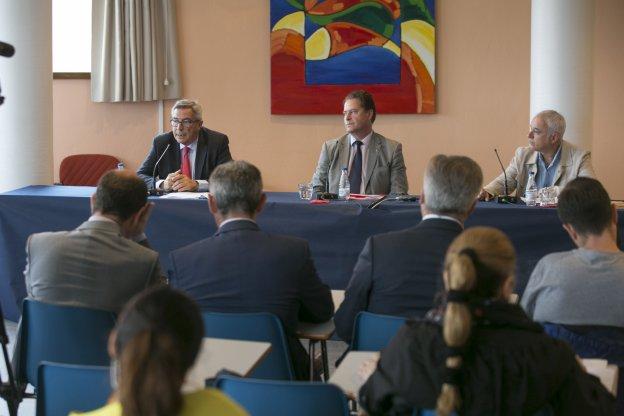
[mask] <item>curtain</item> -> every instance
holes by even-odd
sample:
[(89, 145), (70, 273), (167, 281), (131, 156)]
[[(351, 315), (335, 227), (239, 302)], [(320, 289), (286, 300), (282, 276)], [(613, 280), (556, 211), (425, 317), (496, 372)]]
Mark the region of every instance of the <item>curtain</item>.
[(92, 102), (135, 102), (179, 98), (182, 92), (180, 81), (177, 54), (176, 20), (173, 0), (92, 0), (92, 55), (91, 88)]

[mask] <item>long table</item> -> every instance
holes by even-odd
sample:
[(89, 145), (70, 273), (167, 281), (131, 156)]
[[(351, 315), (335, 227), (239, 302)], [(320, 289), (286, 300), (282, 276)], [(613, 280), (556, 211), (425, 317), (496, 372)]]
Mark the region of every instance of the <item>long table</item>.
[[(368, 202), (334, 201), (326, 205), (315, 205), (299, 199), (296, 193), (268, 193), (267, 204), (257, 220), (262, 229), (269, 232), (297, 236), (308, 240), (320, 278), (334, 289), (345, 289), (359, 253), (370, 235), (407, 228), (416, 225), (421, 218), (418, 202), (388, 202), (373, 210), (367, 209)], [(19, 316), (18, 306), (26, 295), (23, 274), (25, 263), (25, 243), (29, 235), (36, 232), (74, 229), (90, 216), (89, 196), (95, 191), (93, 187), (30, 186), (0, 194), (0, 300), (6, 318), (16, 321)], [(572, 249), (573, 244), (561, 226), (555, 209), (512, 205), (501, 205), (489, 202), (479, 203), (476, 210), (467, 222), (466, 226), (485, 225), (498, 227), (510, 236), (518, 252), (517, 292), (521, 294), (534, 265), (542, 256), (551, 252)], [(173, 250), (214, 234), (216, 226), (204, 200), (178, 200), (150, 198), (155, 204), (146, 232), (153, 248), (159, 252), (163, 270), (168, 270), (170, 262), (168, 254)]]

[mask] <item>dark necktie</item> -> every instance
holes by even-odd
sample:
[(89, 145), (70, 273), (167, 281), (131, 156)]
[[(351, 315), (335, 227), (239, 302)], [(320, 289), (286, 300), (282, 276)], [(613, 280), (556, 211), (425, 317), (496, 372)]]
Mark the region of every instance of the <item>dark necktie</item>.
[(350, 189), (350, 193), (360, 193), (361, 182), (362, 176), (362, 152), (361, 147), (364, 142), (357, 140), (353, 143), (356, 147), (355, 154), (349, 175)]

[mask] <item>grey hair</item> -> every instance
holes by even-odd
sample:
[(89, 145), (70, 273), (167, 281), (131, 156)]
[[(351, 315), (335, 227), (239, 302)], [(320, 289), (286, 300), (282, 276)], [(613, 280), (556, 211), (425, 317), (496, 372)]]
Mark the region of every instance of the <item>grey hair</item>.
[(547, 126), (547, 133), (548, 137), (552, 136), (555, 132), (559, 133), (560, 140), (563, 138), (566, 127), (566, 123), (565, 118), (561, 114), (554, 110), (545, 110), (538, 113), (535, 117), (539, 117)]
[(254, 214), (259, 206), (263, 194), (262, 190), (263, 186), (260, 170), (249, 162), (243, 161), (231, 161), (217, 166), (212, 173), (209, 180), (210, 188), (210, 192), (216, 200), (218, 210), (222, 215), (226, 215), (231, 212), (244, 212), (248, 214)]
[(197, 120), (202, 120), (202, 115), (203, 111), (201, 106), (198, 101), (194, 100), (184, 99), (176, 101), (171, 110), (171, 114), (173, 117), (173, 112), (177, 109), (190, 109), (193, 111), (194, 119)]
[(424, 182), (425, 206), (434, 213), (445, 215), (466, 215), (475, 201), (482, 187), (483, 177), (481, 169), (477, 163), (469, 157), (461, 156), (448, 156), (439, 154), (430, 159), (426, 168), (424, 176)]

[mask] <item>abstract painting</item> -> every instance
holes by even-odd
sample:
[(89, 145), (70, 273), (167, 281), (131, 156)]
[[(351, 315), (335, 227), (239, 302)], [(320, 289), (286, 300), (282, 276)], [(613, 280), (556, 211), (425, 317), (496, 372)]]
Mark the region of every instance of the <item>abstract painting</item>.
[(342, 100), (346, 94), (355, 89), (366, 89), (374, 95), (378, 113), (435, 113), (435, 0), (270, 0), (271, 56), (271, 114), (336, 114), (342, 112)]

